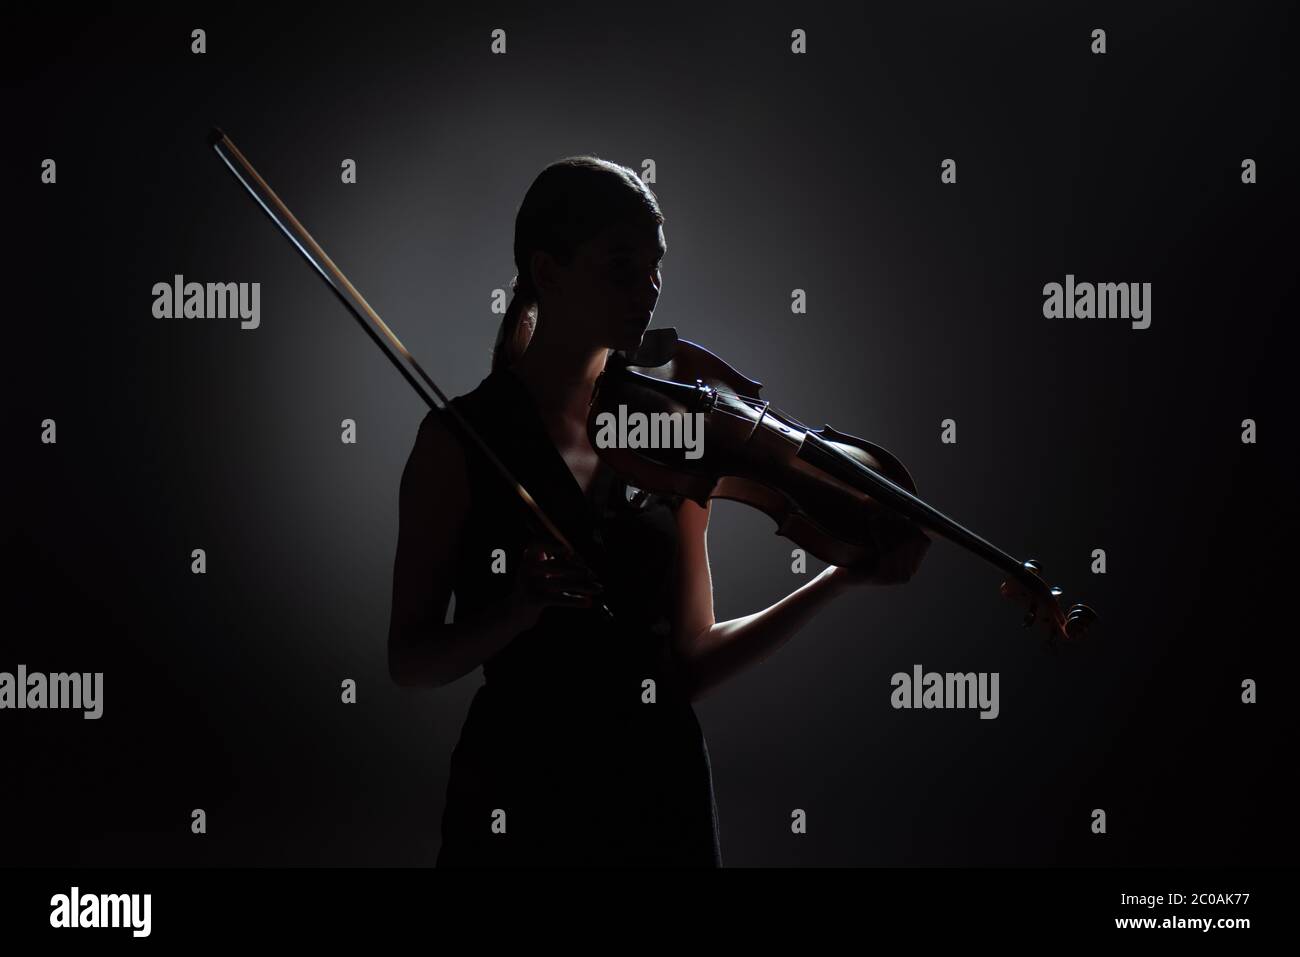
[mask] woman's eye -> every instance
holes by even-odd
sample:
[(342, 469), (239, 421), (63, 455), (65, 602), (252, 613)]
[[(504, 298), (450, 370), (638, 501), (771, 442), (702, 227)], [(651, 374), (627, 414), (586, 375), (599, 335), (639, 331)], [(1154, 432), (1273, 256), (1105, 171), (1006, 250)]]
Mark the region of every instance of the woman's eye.
[[(614, 265), (611, 271), (612, 278), (619, 284), (627, 285), (637, 281), (639, 277), (638, 268), (631, 262), (621, 262)], [(662, 273), (662, 263), (653, 263), (650, 271), (657, 273)]]

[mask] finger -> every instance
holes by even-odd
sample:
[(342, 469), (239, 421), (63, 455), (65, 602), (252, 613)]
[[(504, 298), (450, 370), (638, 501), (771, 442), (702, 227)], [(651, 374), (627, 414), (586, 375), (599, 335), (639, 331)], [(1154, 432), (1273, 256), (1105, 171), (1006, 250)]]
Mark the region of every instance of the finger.
[(569, 582), (584, 583), (597, 583), (598, 579), (588, 571), (580, 569), (543, 569), (540, 574), (546, 581), (561, 583)]
[(533, 543), (526, 546), (523, 551), (520, 564), (524, 570), (537, 566), (547, 561), (549, 556), (544, 546), (539, 543)]
[(558, 566), (576, 566), (581, 564), (569, 556), (551, 551), (544, 547), (526, 549), (523, 556), (526, 563), (531, 564), (542, 564)]
[(551, 546), (539, 544), (536, 548), (526, 549), (525, 554), (530, 560), (554, 565), (558, 567), (565, 567), (588, 568), (586, 564), (579, 556), (574, 553)]
[(588, 579), (550, 579), (543, 577), (528, 578), (527, 585), (528, 589), (535, 595), (544, 597), (569, 593), (575, 593), (595, 595), (602, 594), (605, 590), (602, 583)]
[(549, 594), (575, 593), (588, 594), (597, 594), (604, 590), (603, 585), (597, 582), (591, 581), (563, 582), (549, 582), (542, 584), (542, 590)]
[(544, 587), (567, 587), (571, 585), (601, 585), (599, 579), (586, 570), (570, 568), (554, 568), (542, 566), (530, 570), (526, 577)]
[(550, 569), (563, 570), (576, 570), (591, 573), (590, 567), (582, 562), (569, 559), (554, 557), (539, 563)]
[(558, 593), (553, 595), (547, 596), (546, 603), (566, 607), (592, 607), (596, 599), (594, 595), (584, 595), (565, 593)]
[(544, 583), (534, 582), (528, 584), (527, 591), (532, 600), (543, 605), (589, 605), (598, 599), (600, 589), (581, 585), (551, 585)]

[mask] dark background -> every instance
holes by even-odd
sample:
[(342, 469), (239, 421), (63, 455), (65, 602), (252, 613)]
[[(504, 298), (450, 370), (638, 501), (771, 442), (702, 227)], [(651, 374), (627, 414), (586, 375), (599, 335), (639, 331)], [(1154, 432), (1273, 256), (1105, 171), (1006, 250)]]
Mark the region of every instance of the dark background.
[[(1295, 16), (1282, 5), (928, 5), (912, 13), (814, 5), (519, 5), (447, 7), (111, 9), (13, 24), (4, 41), (7, 322), (9, 572), (0, 671), (104, 671), (104, 713), (2, 711), (1, 862), (25, 864), (432, 864), (448, 761), (480, 672), (442, 690), (400, 690), (388, 678), (385, 650), (401, 472), (426, 406), (206, 146), (208, 127), (221, 125), (448, 394), (467, 392), (485, 375), (496, 326), (490, 291), (510, 284), (513, 217), (533, 176), (558, 157), (590, 152), (635, 168), (654, 157), (669, 249), (657, 317), (765, 383), (765, 396), (799, 418), (873, 439), (903, 458), (926, 499), (1094, 606), (1104, 619), (1085, 644), (1053, 657), (1023, 632), (989, 565), (942, 541), (907, 588), (865, 588), (836, 602), (772, 658), (696, 704), (712, 757), (727, 865), (1261, 864), (1291, 861), (1295, 829), (1280, 770), (1295, 761), (1289, 539), (1283, 540), (1283, 449), (1293, 441), (1281, 396), (1292, 366), (1281, 325), (1295, 317), (1295, 153), (1283, 138), (1296, 107), (1283, 96)], [(717, 501), (709, 537), (718, 621), (759, 611), (803, 583), (767, 517)], [(890, 708), (890, 675), (919, 663), (928, 671), (1000, 671), (1000, 716)], [(1153, 324), (1043, 318), (1041, 286), (1070, 272), (1080, 281), (1152, 282)], [(262, 323), (153, 318), (151, 286), (178, 273), (190, 280), (262, 283)], [(809, 314), (790, 314), (792, 288), (808, 289)], [(508, 31), (508, 55), (488, 53), (492, 28)], [(808, 30), (808, 55), (788, 52), (792, 28)], [(1259, 705), (1239, 703), (1244, 677), (1259, 681)], [(958, 160), (958, 185), (939, 184), (943, 158)], [(959, 443), (941, 445), (939, 421), (956, 418)], [(1259, 162), (1259, 184), (1240, 184), (1242, 158)], [(44, 417), (58, 420), (58, 445), (38, 442)], [(342, 418), (358, 421), (358, 445), (339, 443)], [(193, 547), (207, 549), (208, 575), (189, 573)], [(1259, 445), (1240, 444), (1244, 417), (1259, 422)], [(793, 807), (808, 810), (808, 835), (789, 832)], [(192, 28), (208, 30), (207, 55), (189, 53)], [(57, 159), (58, 185), (39, 183), (43, 158)], [(358, 185), (339, 183), (342, 159), (358, 161)], [(1109, 53), (1090, 54), (1092, 28), (1106, 28)], [(342, 679), (358, 681), (359, 704), (340, 704)], [(1108, 834), (1089, 833), (1094, 807), (1108, 811)], [(1108, 574), (1089, 573), (1094, 547), (1107, 550)], [(202, 807), (210, 832), (190, 834), (190, 810)]]

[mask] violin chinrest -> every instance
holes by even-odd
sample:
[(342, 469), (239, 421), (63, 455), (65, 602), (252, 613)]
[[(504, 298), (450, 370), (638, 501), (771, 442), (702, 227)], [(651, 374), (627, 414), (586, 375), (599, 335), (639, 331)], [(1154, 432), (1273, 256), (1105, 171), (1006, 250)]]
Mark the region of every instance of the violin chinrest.
[(666, 327), (658, 329), (648, 329), (644, 334), (640, 345), (633, 353), (626, 350), (619, 350), (617, 354), (622, 357), (627, 365), (635, 367), (655, 368), (663, 365), (674, 357), (678, 338), (675, 327)]

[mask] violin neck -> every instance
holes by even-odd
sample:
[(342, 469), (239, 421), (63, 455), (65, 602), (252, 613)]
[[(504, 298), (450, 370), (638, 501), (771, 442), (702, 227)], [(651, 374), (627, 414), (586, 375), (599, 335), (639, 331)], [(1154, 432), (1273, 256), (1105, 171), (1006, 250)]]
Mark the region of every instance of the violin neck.
[(980, 536), (970, 531), (893, 481), (846, 454), (836, 446), (810, 430), (806, 432), (800, 456), (838, 479), (867, 494), (930, 531), (974, 553), (1005, 572), (1018, 578), (1024, 573), (1022, 563)]

